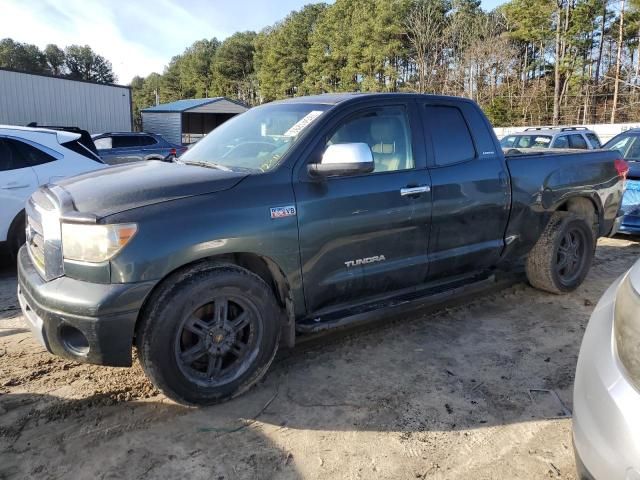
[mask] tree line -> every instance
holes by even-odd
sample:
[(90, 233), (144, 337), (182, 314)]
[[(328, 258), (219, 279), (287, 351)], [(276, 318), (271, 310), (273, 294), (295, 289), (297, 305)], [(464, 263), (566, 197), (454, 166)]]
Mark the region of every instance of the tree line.
[(209, 96), (226, 96), (254, 105), (286, 97), (318, 93), (348, 91), (377, 92), (412, 91), (469, 97), (477, 101), (496, 126), (617, 122), (638, 120), (640, 112), (640, 0), (512, 0), (489, 12), (482, 10), (479, 0), (338, 0), (332, 5), (321, 4), (309, 5), (259, 32), (239, 32), (224, 40), (200, 40), (172, 59), (163, 73), (134, 78), (132, 85), (136, 112), (154, 103)]
[(78, 80), (84, 80), (102, 83), (113, 83), (117, 80), (112, 69), (112, 65), (108, 60), (94, 52), (89, 46), (71, 45), (63, 49), (54, 44), (48, 44), (43, 51), (37, 46), (32, 44), (17, 42), (10, 38), (0, 39), (0, 67), (5, 68), (39, 74), (46, 74)]
[[(479, 0), (337, 0), (332, 4), (308, 5), (259, 32), (238, 32), (222, 41), (215, 38), (199, 40), (171, 60), (162, 72), (134, 78), (131, 83), (136, 124), (140, 127), (140, 110), (151, 105), (187, 98), (225, 96), (253, 105), (288, 97), (317, 93), (346, 91), (379, 92), (412, 91), (469, 97), (478, 102), (496, 126), (619, 122), (639, 120), (640, 116), (640, 0), (511, 0), (492, 11), (482, 10)], [(54, 72), (55, 63), (48, 60), (46, 48), (37, 64)], [(66, 60), (60, 64), (64, 74), (70, 75), (77, 70)], [(69, 47), (63, 52), (66, 58), (74, 58)], [(0, 67), (4, 60), (3, 45), (0, 49)]]

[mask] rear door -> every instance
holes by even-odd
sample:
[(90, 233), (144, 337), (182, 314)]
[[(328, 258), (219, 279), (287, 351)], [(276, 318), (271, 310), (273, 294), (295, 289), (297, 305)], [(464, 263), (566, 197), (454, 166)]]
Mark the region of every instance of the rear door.
[(26, 201), (31, 193), (38, 188), (38, 179), (32, 167), (16, 147), (16, 140), (0, 137), (0, 241), (6, 240), (9, 228), (13, 220), (24, 207)]
[(427, 256), (431, 204), (429, 175), (427, 171), (422, 138), (414, 102), (408, 100), (389, 103), (377, 102), (375, 107), (358, 109), (343, 116), (321, 134), (311, 158), (305, 159), (305, 163), (317, 161), (329, 144), (363, 142), (370, 146), (375, 162), (375, 172), (355, 176), (331, 177), (320, 181), (312, 179), (303, 168), (299, 181), (294, 182), (304, 289), (307, 308), (311, 312), (351, 305), (378, 295), (389, 295), (402, 289), (415, 288), (425, 281), (428, 269)]
[(504, 248), (504, 234), (508, 219), (511, 200), (510, 179), (503, 156), (497, 151), (487, 122), (472, 103), (435, 100), (422, 101), (420, 105), (427, 143), (432, 152), (429, 168), (431, 178), (433, 206), (429, 247), (430, 279), (481, 270), (494, 265)]

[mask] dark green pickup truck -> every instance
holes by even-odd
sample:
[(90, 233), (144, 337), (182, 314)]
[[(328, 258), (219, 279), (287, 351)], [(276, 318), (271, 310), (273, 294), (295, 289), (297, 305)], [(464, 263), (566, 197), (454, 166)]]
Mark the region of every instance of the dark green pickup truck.
[(298, 335), (347, 324), (477, 285), (497, 271), (524, 261), (531, 285), (557, 294), (573, 290), (584, 280), (590, 266), (597, 237), (616, 231), (626, 165), (615, 152), (545, 153), (504, 157), (490, 124), (476, 104), (465, 99), (407, 94), (344, 94), (297, 98), (254, 108), (217, 128), (174, 163), (142, 162), (82, 175), (39, 189), (27, 203), (27, 243), (18, 254), (19, 300), (30, 328), (51, 353), (80, 361), (116, 366), (130, 366), (134, 344), (146, 374), (168, 397), (187, 404), (211, 404), (244, 392), (265, 374), (280, 343), (292, 347)]

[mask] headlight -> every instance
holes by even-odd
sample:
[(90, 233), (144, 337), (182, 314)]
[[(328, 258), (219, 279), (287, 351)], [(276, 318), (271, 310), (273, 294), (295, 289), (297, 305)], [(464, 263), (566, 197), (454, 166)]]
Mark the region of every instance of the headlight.
[(102, 225), (83, 224), (61, 223), (62, 243), (63, 255), (65, 259), (94, 263), (103, 262), (115, 256), (133, 237), (137, 230), (137, 224), (124, 224)]
[(631, 381), (640, 389), (640, 296), (633, 286), (631, 280), (631, 276), (629, 273), (619, 286), (616, 298), (615, 305), (614, 333), (618, 357), (625, 368)]

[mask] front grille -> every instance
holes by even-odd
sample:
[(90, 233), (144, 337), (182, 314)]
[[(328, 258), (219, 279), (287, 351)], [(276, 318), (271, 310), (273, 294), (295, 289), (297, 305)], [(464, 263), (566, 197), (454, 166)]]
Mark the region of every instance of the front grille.
[(27, 242), (27, 247), (34, 264), (44, 277), (45, 271), (45, 246), (42, 226), (35, 218), (28, 216), (27, 219), (27, 230), (26, 234)]
[(45, 280), (51, 280), (63, 275), (63, 266), (61, 246), (59, 212), (53, 199), (41, 190), (37, 190), (28, 201), (26, 207), (27, 225), (26, 230), (27, 250), (34, 265)]

